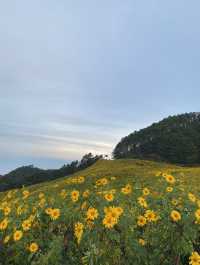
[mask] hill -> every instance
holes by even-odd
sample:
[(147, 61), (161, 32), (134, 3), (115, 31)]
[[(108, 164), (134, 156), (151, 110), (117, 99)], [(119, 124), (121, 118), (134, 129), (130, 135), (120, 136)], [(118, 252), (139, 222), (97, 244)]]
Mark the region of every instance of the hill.
[(0, 265), (68, 265), (97, 265), (101, 264), (118, 265), (162, 265), (188, 265), (190, 260), (199, 260), (200, 240), (200, 167), (184, 167), (163, 163), (134, 159), (121, 159), (112, 161), (100, 160), (93, 165), (68, 177), (38, 184), (21, 189), (0, 193), (0, 243), (1, 247), (0, 256)]
[(80, 161), (72, 161), (72, 162), (62, 166), (61, 168), (57, 169), (48, 169), (46, 170), (35, 167), (33, 165), (25, 166), (20, 167), (14, 170), (3, 176), (0, 176), (0, 191), (4, 191), (15, 188), (20, 188), (23, 186), (27, 186), (52, 180), (72, 174), (89, 166), (95, 163), (97, 160), (102, 158), (102, 156), (100, 155), (95, 155), (95, 156), (90, 153), (84, 155)]
[(180, 115), (171, 116), (157, 123), (155, 123), (148, 127), (138, 131), (136, 131), (125, 137), (117, 144), (113, 152), (114, 158), (130, 158), (151, 159), (159, 161), (164, 161), (172, 163), (185, 164), (192, 165), (196, 164), (200, 164), (200, 113), (188, 113)]

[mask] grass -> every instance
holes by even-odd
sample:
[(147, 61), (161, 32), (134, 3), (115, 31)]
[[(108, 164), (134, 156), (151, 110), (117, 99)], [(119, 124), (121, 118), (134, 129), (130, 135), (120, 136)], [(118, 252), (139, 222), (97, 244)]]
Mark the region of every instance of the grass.
[[(200, 190), (200, 167), (186, 167), (178, 166), (170, 164), (136, 159), (120, 159), (118, 160), (100, 160), (92, 166), (82, 171), (76, 173), (71, 176), (73, 177), (80, 176), (80, 175), (88, 178), (91, 177), (103, 177), (107, 176), (110, 177), (114, 176), (118, 177), (119, 183), (124, 180), (126, 181), (129, 180), (132, 182), (137, 181), (151, 184), (153, 178), (158, 171), (167, 172), (180, 175), (180, 178), (184, 185), (188, 189), (196, 190), (198, 193)], [(66, 178), (62, 178), (52, 181), (34, 185), (29, 188), (30, 191), (43, 191), (48, 190), (53, 187), (57, 184), (60, 188), (65, 186), (65, 182)]]
[[(200, 245), (199, 237), (200, 225), (200, 184), (200, 167), (184, 167), (163, 163), (131, 159), (129, 160), (101, 160), (92, 166), (69, 177), (57, 179), (53, 181), (35, 185), (19, 190), (15, 190), (0, 194), (0, 265), (40, 265), (62, 265), (66, 264), (109, 265), (139, 264), (150, 265), (158, 265), (185, 264), (200, 265), (199, 251)], [(199, 263), (193, 263), (196, 257)]]

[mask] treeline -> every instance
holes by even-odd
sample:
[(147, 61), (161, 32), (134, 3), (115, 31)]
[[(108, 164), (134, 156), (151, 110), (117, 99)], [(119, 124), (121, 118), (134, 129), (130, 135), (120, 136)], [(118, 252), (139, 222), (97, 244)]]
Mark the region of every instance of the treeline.
[(131, 158), (152, 159), (161, 161), (165, 161), (173, 163), (190, 165), (199, 164), (200, 162), (200, 113), (194, 112), (196, 113), (188, 113), (180, 115), (171, 116), (161, 121), (162, 122), (155, 123), (148, 127), (139, 131), (136, 131), (125, 137), (118, 143), (113, 152), (114, 158)]
[(96, 162), (104, 156), (100, 155), (92, 155), (92, 153), (87, 153), (89, 154), (84, 155), (80, 161), (77, 160), (72, 162), (68, 164), (63, 165), (60, 169), (52, 169), (46, 170), (35, 167), (33, 165), (25, 166), (20, 167), (3, 176), (1, 176), (0, 181), (0, 191), (4, 191), (15, 188), (19, 188), (23, 186), (27, 186), (47, 181), (54, 180), (58, 178), (73, 174), (74, 173), (78, 171), (86, 168), (90, 166)]

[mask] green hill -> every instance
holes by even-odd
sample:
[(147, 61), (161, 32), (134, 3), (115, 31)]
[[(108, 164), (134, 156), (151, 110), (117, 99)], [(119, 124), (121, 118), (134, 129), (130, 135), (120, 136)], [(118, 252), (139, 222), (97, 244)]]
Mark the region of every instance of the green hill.
[[(181, 179), (184, 185), (188, 189), (196, 190), (200, 192), (200, 167), (184, 167), (163, 162), (159, 162), (151, 161), (136, 159), (119, 159), (117, 160), (99, 160), (93, 165), (84, 170), (78, 172), (72, 175), (72, 177), (84, 176), (88, 178), (97, 177), (101, 178), (106, 176), (111, 177), (119, 177), (119, 186), (123, 182), (127, 182), (129, 179), (131, 182), (138, 181), (144, 184), (152, 184), (152, 177), (158, 172), (170, 172), (181, 175)], [(54, 181), (42, 183), (41, 185), (36, 185), (29, 187), (35, 189), (41, 186), (41, 189), (48, 189), (56, 184), (60, 186), (60, 187), (65, 186), (66, 178), (61, 178)]]
[(187, 113), (181, 115), (171, 116), (161, 121), (139, 131), (134, 132), (127, 136), (122, 139), (117, 145), (114, 150), (113, 154), (115, 158), (129, 158), (152, 159), (159, 161), (164, 161), (173, 163), (184, 164), (200, 164), (200, 113)]
[(198, 253), (200, 248), (200, 167), (182, 167), (169, 164), (135, 159), (120, 159), (118, 160), (100, 160), (91, 166), (70, 176), (16, 190), (0, 193), (0, 265), (117, 265), (170, 265), (174, 264), (187, 265), (191, 259), (199, 259)]
[(92, 153), (89, 153), (84, 155), (80, 161), (73, 161), (70, 163), (63, 165), (61, 168), (57, 169), (46, 169), (46, 170), (35, 167), (33, 165), (25, 166), (20, 167), (14, 170), (3, 176), (0, 176), (0, 192), (3, 191), (10, 190), (8, 189), (20, 188), (24, 186), (27, 186), (52, 180), (69, 175), (70, 175), (83, 169), (93, 164), (97, 161), (103, 157), (100, 155), (94, 155), (93, 157)]

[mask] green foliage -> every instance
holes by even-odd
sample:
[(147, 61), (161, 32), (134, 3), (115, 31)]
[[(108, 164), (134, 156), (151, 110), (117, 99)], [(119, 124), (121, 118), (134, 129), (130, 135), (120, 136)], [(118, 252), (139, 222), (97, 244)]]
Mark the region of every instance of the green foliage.
[(45, 252), (47, 253), (39, 253), (36, 258), (34, 255), (29, 255), (31, 256), (29, 260), (30, 264), (33, 265), (63, 265), (68, 263), (64, 262), (66, 263), (63, 263), (64, 256), (63, 255), (64, 248), (63, 247), (63, 238), (58, 236), (55, 236), (52, 238), (47, 251)]
[[(200, 188), (199, 184), (200, 168), (182, 167), (167, 164), (148, 161), (124, 159), (126, 160), (105, 161), (101, 160), (84, 170), (69, 177), (36, 185), (26, 188), (0, 193), (0, 224), (4, 218), (9, 218), (8, 227), (4, 230), (0, 230), (0, 265), (105, 265), (188, 265), (189, 257), (193, 251), (199, 251), (200, 245), (200, 223), (196, 223), (194, 213), (200, 206)], [(114, 226), (107, 229), (103, 223), (106, 214), (104, 208), (111, 206), (120, 207), (123, 211)], [(153, 210), (159, 218), (154, 222), (149, 221), (142, 227), (137, 225), (138, 216), (145, 215), (147, 210)], [(87, 211), (92, 207), (98, 211), (98, 215), (92, 222), (92, 226), (88, 224)], [(83, 233), (78, 244), (74, 226), (79, 221), (83, 224)], [(59, 209), (59, 214), (54, 221), (46, 212), (47, 208)], [(22, 226), (23, 221), (29, 219), (33, 217), (31, 228), (27, 231), (23, 231)], [(172, 210), (177, 210), (181, 215), (181, 219), (175, 223), (171, 217)], [(23, 237), (17, 241), (13, 240), (13, 235), (16, 229), (24, 232)], [(36, 242), (39, 247), (35, 253), (31, 253), (28, 247), (32, 242)], [(79, 197), (77, 201), (73, 201), (71, 197), (71, 191), (79, 191)], [(146, 208), (137, 202), (139, 197), (144, 197), (148, 205)], [(107, 201), (104, 195), (112, 193), (114, 197), (112, 201)], [(170, 173), (176, 180), (169, 183), (167, 179)], [(130, 184), (131, 190), (124, 193), (123, 188)], [(151, 193), (144, 195), (144, 188), (148, 188)], [(188, 192), (192, 192), (195, 200), (189, 198)], [(144, 239), (145, 245), (139, 244), (139, 239)], [(165, 191), (168, 186), (173, 188), (171, 192)], [(7, 235), (11, 236), (8, 242), (4, 242)], [(84, 195), (85, 190), (89, 190), (89, 196)], [(10, 212), (6, 212), (6, 207), (10, 208)], [(174, 198), (179, 203), (173, 203)], [(102, 179), (106, 180), (103, 185)]]
[(142, 130), (135, 132), (124, 138), (118, 143), (113, 152), (113, 156), (118, 159), (119, 158), (131, 158), (150, 159), (171, 162), (171, 163), (186, 164), (191, 165), (200, 163), (200, 113), (191, 113), (174, 116), (171, 116)]

